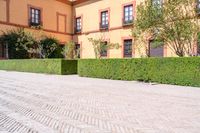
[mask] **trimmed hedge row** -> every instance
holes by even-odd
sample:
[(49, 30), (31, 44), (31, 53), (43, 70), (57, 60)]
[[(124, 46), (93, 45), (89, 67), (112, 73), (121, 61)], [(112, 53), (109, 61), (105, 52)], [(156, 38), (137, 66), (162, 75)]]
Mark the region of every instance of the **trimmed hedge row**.
[(120, 80), (135, 80), (149, 82), (155, 82), (167, 84), (181, 85), (192, 86), (196, 86), (200, 87), (200, 57), (186, 57), (184, 58), (151, 58), (129, 59), (103, 59), (99, 60), (95, 59), (91, 59), (79, 60), (78, 63), (78, 74), (81, 76), (99, 78), (111, 79)]
[(55, 59), (25, 59), (23, 60), (1, 60), (0, 63), (0, 70), (7, 70), (14, 71), (27, 72), (40, 73), (57, 74), (62, 75), (73, 74), (77, 74), (77, 60), (73, 60)]

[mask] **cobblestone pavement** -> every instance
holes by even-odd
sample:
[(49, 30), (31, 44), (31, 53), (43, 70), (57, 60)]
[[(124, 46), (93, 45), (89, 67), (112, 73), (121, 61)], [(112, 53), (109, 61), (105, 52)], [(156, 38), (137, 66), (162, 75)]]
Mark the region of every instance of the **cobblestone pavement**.
[(200, 133), (200, 88), (185, 87), (164, 85), (149, 84), (129, 81), (116, 81), (99, 79), (83, 78), (76, 76), (64, 76), (26, 73), (0, 71), (0, 133)]

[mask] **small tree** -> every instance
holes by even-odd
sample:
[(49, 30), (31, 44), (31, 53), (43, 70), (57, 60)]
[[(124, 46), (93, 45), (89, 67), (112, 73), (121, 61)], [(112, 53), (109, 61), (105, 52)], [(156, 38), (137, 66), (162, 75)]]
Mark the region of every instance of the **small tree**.
[(63, 53), (66, 59), (73, 59), (78, 58), (76, 56), (75, 47), (75, 43), (73, 41), (69, 41), (68, 44), (67, 42), (64, 48)]
[(108, 42), (106, 43), (102, 37), (98, 39), (90, 38), (88, 38), (89, 42), (91, 42), (92, 43), (95, 55), (96, 60), (97, 58), (100, 59), (101, 57), (101, 53), (102, 51), (106, 51), (110, 49), (118, 49), (119, 48), (119, 44), (118, 43), (114, 43)]
[(27, 32), (22, 28), (20, 28), (18, 29), (10, 30), (3, 33), (0, 37), (0, 43), (6, 45), (4, 44), (8, 45), (8, 51), (10, 60), (11, 59), (19, 59), (30, 58), (29, 53), (30, 49), (37, 43), (35, 39), (32, 35), (31, 33)]
[(154, 3), (153, 4), (151, 0), (146, 0), (145, 2), (140, 4), (137, 8), (137, 18), (132, 31), (135, 42), (138, 46), (141, 42), (147, 42), (147, 38), (149, 38), (157, 40), (161, 40), (165, 43), (161, 43), (166, 45), (173, 50), (175, 54), (179, 56), (192, 55), (193, 51), (194, 43), (197, 37), (197, 34), (200, 28), (200, 27), (195, 7), (196, 3), (196, 0), (168, 0), (164, 1), (163, 5), (158, 5), (161, 3)]
[(37, 46), (37, 50), (39, 51), (37, 51), (40, 56), (40, 57), (45, 58), (50, 58), (54, 51), (59, 48), (59, 42), (56, 38), (50, 37), (45, 37), (41, 40), (40, 41)]

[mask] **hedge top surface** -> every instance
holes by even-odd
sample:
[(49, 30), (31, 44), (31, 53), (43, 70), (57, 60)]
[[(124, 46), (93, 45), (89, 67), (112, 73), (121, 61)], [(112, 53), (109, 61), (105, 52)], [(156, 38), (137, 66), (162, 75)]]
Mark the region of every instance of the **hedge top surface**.
[(143, 58), (121, 59), (100, 59), (102, 60), (94, 59), (89, 59), (79, 60), (78, 63), (78, 74), (81, 76), (100, 78), (112, 79), (121, 80), (136, 80), (150, 82), (155, 82), (162, 83), (179, 85), (198, 86), (200, 87), (200, 57), (186, 57), (180, 58), (171, 57), (167, 58)]
[(76, 74), (77, 72), (77, 60), (73, 60), (57, 59), (16, 59), (12, 60), (1, 60), (0, 63), (0, 69), (5, 70), (19, 71), (24, 72), (44, 73), (53, 74)]

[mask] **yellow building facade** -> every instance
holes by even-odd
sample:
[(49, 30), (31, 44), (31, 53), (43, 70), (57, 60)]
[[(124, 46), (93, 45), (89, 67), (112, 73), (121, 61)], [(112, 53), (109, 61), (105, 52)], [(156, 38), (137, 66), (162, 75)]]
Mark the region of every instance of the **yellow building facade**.
[[(131, 35), (132, 24), (137, 17), (136, 10), (137, 5), (144, 0), (78, 0), (73, 2), (68, 0), (0, 0), (0, 30), (4, 31), (15, 28), (22, 27), (29, 31), (36, 33), (41, 31), (45, 34), (57, 38), (62, 45), (70, 41), (74, 41), (80, 50), (80, 58), (94, 58), (95, 56), (93, 47), (91, 43), (87, 38), (95, 38), (97, 39), (102, 38), (106, 42), (118, 43), (120, 45), (119, 49), (113, 49), (106, 51), (102, 52), (102, 57), (107, 58), (142, 57), (145, 53), (145, 49), (138, 49), (134, 44), (134, 40)], [(156, 54), (153, 56), (164, 56), (162, 57), (174, 56), (174, 53), (168, 48), (165, 46), (158, 49), (151, 50)], [(33, 26), (42, 25), (42, 30), (37, 29), (32, 27)], [(0, 52), (0, 58), (5, 57), (5, 52)], [(197, 53), (197, 48), (193, 50)], [(0, 51), (4, 50), (0, 47)]]

